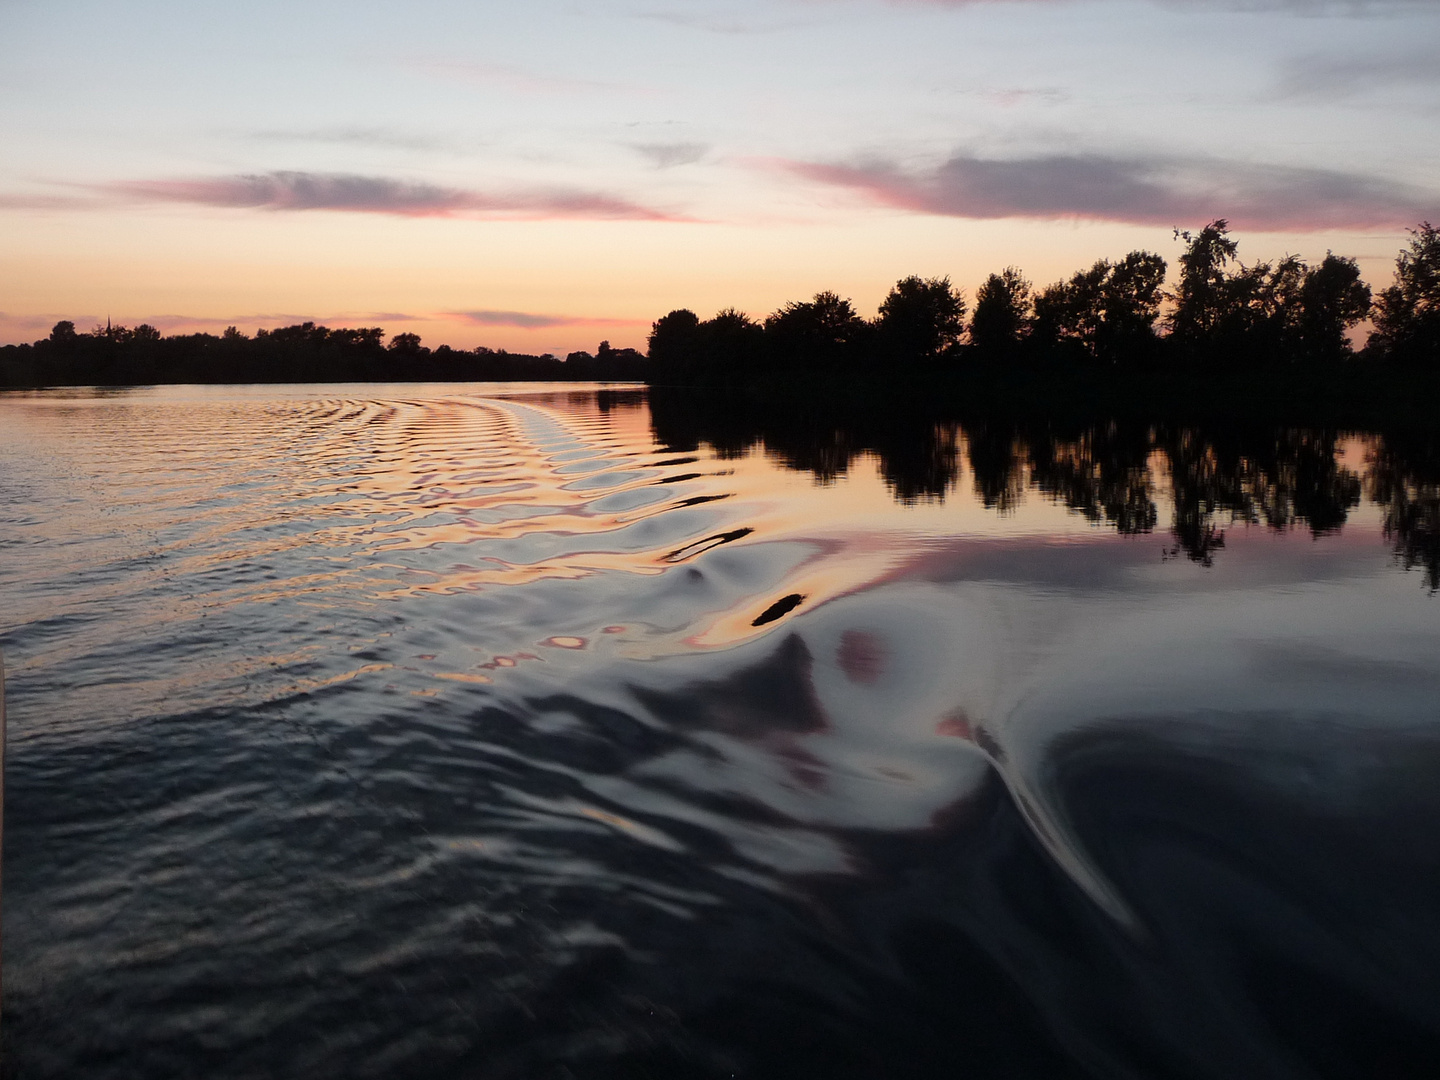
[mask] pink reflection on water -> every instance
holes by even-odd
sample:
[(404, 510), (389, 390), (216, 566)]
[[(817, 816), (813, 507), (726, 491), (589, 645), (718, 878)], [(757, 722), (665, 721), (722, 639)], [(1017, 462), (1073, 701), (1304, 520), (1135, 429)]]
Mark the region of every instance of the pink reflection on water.
[(844, 632), (836, 653), (837, 664), (851, 681), (868, 685), (877, 681), (885, 668), (886, 652), (883, 641), (874, 633), (852, 629)]

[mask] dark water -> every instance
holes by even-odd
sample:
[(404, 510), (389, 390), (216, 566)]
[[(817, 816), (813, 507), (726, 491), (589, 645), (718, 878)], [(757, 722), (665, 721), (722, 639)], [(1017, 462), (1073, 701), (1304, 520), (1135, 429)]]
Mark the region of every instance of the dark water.
[(745, 431), (703, 442), (685, 416), (652, 416), (640, 394), (525, 388), (344, 386), (0, 397), (0, 637), (11, 677), (4, 878), (4, 1071), (23, 1077), (1388, 1077), (1440, 1075), (1440, 596), (1436, 595), (1437, 478), (1411, 444), (1379, 434), (1287, 430), (1246, 445), (1183, 428), (1050, 433), (1002, 425), (936, 426), (917, 441), (836, 431), (764, 454)]

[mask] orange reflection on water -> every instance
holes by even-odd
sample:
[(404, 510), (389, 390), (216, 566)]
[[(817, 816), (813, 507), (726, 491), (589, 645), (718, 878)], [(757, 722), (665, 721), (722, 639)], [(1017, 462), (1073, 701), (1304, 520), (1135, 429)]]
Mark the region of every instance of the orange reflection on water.
[[(46, 663), (74, 661), (118, 629), (92, 613), (125, 602), (125, 632), (141, 635), (238, 611), (284, 610), (317, 622), (362, 610), (380, 619), (396, 604), (549, 583), (558, 588), (602, 577), (669, 581), (694, 593), (683, 624), (625, 608), (570, 620), (561, 593), (542, 619), (520, 622), (509, 641), (502, 627), (456, 625), (455, 635), (490, 635), (476, 656), (439, 658), (454, 676), (483, 669), (491, 679), (539, 646), (581, 653), (613, 634), (619, 654), (640, 657), (698, 648), (715, 649), (781, 631), (790, 621), (923, 563), (933, 544), (964, 538), (1044, 538), (1049, 542), (1114, 536), (1113, 524), (1080, 497), (1116, 481), (1123, 498), (1167, 507), (1180, 482), (1201, 489), (1199, 508), (1218, 545), (1226, 528), (1294, 518), (1295, 471), (1259, 462), (1227, 462), (1209, 445), (1155, 447), (1116, 477), (1108, 475), (1102, 431), (1033, 445), (1005, 433), (985, 449), (954, 424), (931, 432), (946, 493), (897, 503), (896, 482), (875, 452), (828, 459), (823, 475), (781, 466), (763, 447), (721, 456), (708, 446), (665, 446), (652, 435), (649, 409), (636, 394), (602, 397), (594, 387), (332, 387), (174, 388), (102, 395), (32, 394), (4, 398), (0, 440), (35, 463), (36, 481), (71, 491), (78, 476), (86, 501), (48, 524), (51, 540), (5, 571), (11, 595), (38, 595), (84, 562), (86, 589), (53, 594), (46, 617), (73, 620), (85, 629), (57, 641)], [(1335, 465), (1356, 475), (1373, 466), (1374, 439), (1340, 439)], [(857, 638), (840, 663), (860, 685), (887, 661)], [(1349, 522), (1378, 530), (1383, 508), (1363, 501), (1349, 509)], [(241, 682), (276, 650), (225, 659)], [(998, 449), (1009, 471), (983, 478), (974, 460)], [(1164, 516), (1138, 530), (1137, 542), (1166, 544)], [(355, 674), (331, 670), (292, 683), (299, 690)], [(310, 654), (284, 658), (286, 667), (310, 663)], [(1213, 502), (1216, 485), (1234, 505)]]

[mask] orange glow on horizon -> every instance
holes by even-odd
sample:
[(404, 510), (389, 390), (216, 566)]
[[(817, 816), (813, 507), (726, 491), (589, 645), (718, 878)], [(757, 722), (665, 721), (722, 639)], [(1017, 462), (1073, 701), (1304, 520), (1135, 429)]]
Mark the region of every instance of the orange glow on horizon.
[[(947, 276), (969, 296), (988, 273), (1016, 264), (1039, 286), (1067, 276), (1101, 257), (1115, 258), (1137, 248), (1156, 250), (1173, 264), (1181, 248), (1164, 229), (1010, 220), (976, 222), (881, 211), (839, 221), (712, 225), (641, 222), (474, 222), (353, 215), (220, 212), (166, 208), (101, 218), (71, 212), (15, 217), (0, 257), (0, 343), (35, 341), (63, 318), (86, 330), (93, 323), (153, 324), (166, 333), (267, 328), (312, 321), (331, 326), (381, 326), (390, 334), (417, 332), (427, 346), (486, 347), (529, 353), (593, 351), (601, 340), (643, 350), (652, 320), (684, 306), (705, 318), (730, 305), (761, 319), (787, 302), (829, 289), (852, 298), (861, 314), (873, 314), (893, 283), (905, 275)], [(1371, 285), (1385, 285), (1403, 238), (1325, 234), (1303, 236), (1238, 234), (1242, 256), (1250, 261), (1292, 251), (1319, 258), (1328, 249), (1357, 256)]]

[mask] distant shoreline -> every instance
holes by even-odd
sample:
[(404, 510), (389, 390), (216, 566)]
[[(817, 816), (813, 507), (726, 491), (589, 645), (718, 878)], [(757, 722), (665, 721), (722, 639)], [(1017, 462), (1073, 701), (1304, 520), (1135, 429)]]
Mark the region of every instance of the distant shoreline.
[[(164, 336), (154, 326), (97, 326), (85, 333), (63, 320), (40, 342), (0, 347), (0, 387), (381, 382), (639, 382), (715, 394), (842, 400), (913, 398), (912, 404), (975, 397), (1027, 407), (1207, 406), (1224, 410), (1311, 408), (1387, 413), (1434, 409), (1440, 378), (1440, 230), (1421, 222), (1396, 260), (1393, 284), (1375, 294), (1361, 278), (1356, 260), (1331, 254), (1314, 266), (1294, 257), (1245, 265), (1224, 219), (1217, 219), (1195, 233), (1176, 231), (1187, 243), (1173, 291), (1164, 288), (1168, 267), (1161, 255), (1137, 250), (1112, 263), (1108, 258), (1038, 291), (1014, 266), (989, 276), (976, 292), (974, 308), (948, 278), (905, 277), (896, 283), (872, 320), (860, 317), (849, 300), (830, 292), (787, 304), (761, 322), (731, 307), (703, 321), (690, 309), (676, 309), (654, 321), (645, 353), (600, 342), (595, 354), (579, 350), (564, 357), (424, 346), (416, 334), (402, 332), (385, 345), (383, 327), (330, 329), (310, 322), (269, 330)], [(1350, 339), (1368, 320), (1374, 330), (1358, 353)]]
[(607, 407), (645, 397), (659, 406), (718, 421), (726, 417), (764, 417), (768, 426), (783, 422), (784, 417), (835, 418), (888, 415), (896, 422), (919, 423), (985, 416), (1250, 423), (1374, 430), (1397, 427), (1440, 433), (1440, 372), (1413, 372), (1360, 360), (1301, 371), (1274, 369), (1257, 372), (1097, 371), (1056, 366), (1001, 370), (976, 365), (939, 372), (825, 378), (806, 373), (778, 373), (744, 385), (667, 384), (634, 379), (469, 378), (465, 379), (401, 378), (0, 386), (0, 396), (49, 391), (93, 391), (98, 394), (192, 386), (205, 389), (318, 386), (501, 386), (518, 383), (563, 390), (593, 385)]

